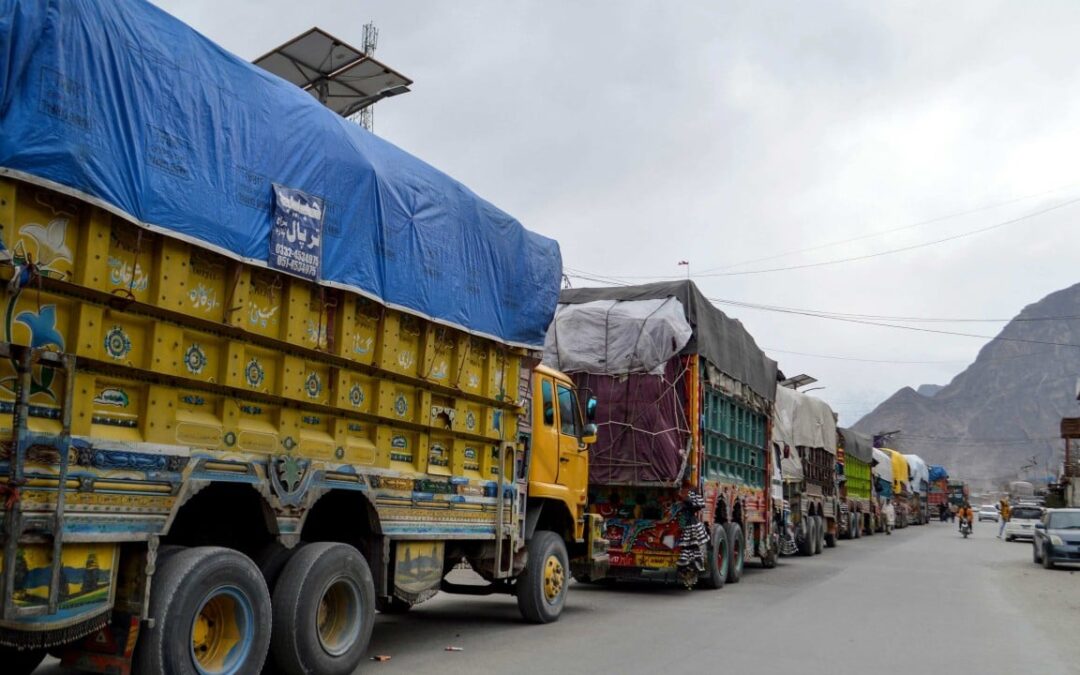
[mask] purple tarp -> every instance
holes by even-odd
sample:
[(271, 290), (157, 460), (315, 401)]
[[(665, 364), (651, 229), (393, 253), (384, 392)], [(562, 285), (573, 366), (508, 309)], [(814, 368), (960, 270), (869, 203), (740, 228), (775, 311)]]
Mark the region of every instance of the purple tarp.
[(684, 403), (685, 379), (682, 357), (674, 357), (667, 362), (664, 375), (634, 374), (625, 376), (592, 375), (580, 372), (573, 375), (576, 385), (599, 399), (595, 421), (598, 427), (598, 441), (590, 448), (590, 483), (604, 485), (623, 485), (670, 484), (678, 481), (684, 468), (689, 432)]

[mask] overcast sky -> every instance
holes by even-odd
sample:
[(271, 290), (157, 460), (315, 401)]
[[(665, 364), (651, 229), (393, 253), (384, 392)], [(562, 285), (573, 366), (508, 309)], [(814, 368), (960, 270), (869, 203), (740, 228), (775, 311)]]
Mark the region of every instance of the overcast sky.
[[(359, 46), (364, 22), (375, 21), (381, 33), (377, 57), (416, 81), (411, 93), (377, 105), (375, 132), (460, 180), (534, 230), (559, 240), (566, 268), (609, 276), (685, 275), (677, 261), (690, 260), (692, 273), (750, 271), (860, 256), (932, 241), (1006, 221), (1080, 196), (1080, 61), (1076, 50), (1080, 2), (678, 2), (318, 0), (158, 0), (158, 4), (242, 58), (251, 59), (315, 24)], [(1075, 283), (1080, 236), (1080, 203), (954, 241), (860, 261), (798, 270), (695, 278), (709, 297), (834, 312), (925, 317), (1007, 318), (1048, 293)], [(787, 374), (810, 373), (826, 388), (818, 391), (850, 424), (901, 386), (947, 382), (972, 360), (984, 340), (905, 331), (727, 306), (724, 311), (742, 320)], [(742, 263), (967, 212), (916, 227), (766, 261)], [(930, 328), (994, 334), (1003, 324), (930, 324)], [(873, 363), (788, 354), (779, 350), (847, 358), (934, 363)]]

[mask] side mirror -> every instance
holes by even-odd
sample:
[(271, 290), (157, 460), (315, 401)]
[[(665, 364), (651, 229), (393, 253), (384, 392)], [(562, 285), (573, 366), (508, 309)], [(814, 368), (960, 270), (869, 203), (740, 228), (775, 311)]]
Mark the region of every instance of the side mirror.
[(586, 419), (591, 422), (595, 420), (597, 411), (598, 401), (596, 397), (590, 396), (586, 405)]
[(551, 404), (546, 404), (543, 409), (544, 423), (548, 425), (554, 424), (554, 408)]
[(1034, 525), (1035, 529), (1040, 530), (1046, 530), (1046, 526), (1041, 522), (1039, 522)]
[(597, 442), (598, 428), (596, 424), (591, 422), (584, 426), (580, 440), (582, 444), (586, 445), (586, 446)]

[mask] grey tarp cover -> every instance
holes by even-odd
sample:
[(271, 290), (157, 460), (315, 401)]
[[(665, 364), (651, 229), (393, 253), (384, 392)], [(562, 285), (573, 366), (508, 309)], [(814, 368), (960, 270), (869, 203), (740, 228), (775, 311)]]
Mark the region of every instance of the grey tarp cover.
[(832, 409), (824, 401), (798, 392), (787, 387), (777, 385), (773, 418), (773, 440), (791, 447), (821, 448), (835, 455), (838, 446), (835, 419)]
[(687, 320), (695, 331), (680, 353), (686, 354), (699, 354), (725, 374), (749, 386), (751, 390), (770, 402), (775, 399), (777, 364), (758, 347), (753, 338), (740, 322), (727, 316), (710, 302), (691, 280), (681, 280), (620, 287), (565, 289), (560, 294), (560, 304), (579, 304), (605, 300), (634, 301), (674, 297), (682, 304)]
[(692, 337), (692, 328), (685, 318), (685, 310), (675, 297), (630, 302), (604, 300), (572, 305), (559, 305), (547, 333), (545, 344), (544, 363), (561, 371), (611, 375), (638, 373), (662, 374), (667, 361), (678, 354)]
[(842, 428), (838, 428), (839, 433), (843, 437), (845, 454), (853, 457), (867, 464), (871, 463), (873, 459), (873, 451), (872, 438), (868, 435), (857, 432), (851, 429)]

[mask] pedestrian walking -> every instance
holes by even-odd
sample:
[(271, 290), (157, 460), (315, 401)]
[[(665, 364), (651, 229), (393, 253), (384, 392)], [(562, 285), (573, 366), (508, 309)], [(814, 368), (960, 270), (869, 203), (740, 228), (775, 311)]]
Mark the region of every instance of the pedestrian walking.
[(1001, 538), (1007, 523), (1011, 516), (1011, 508), (1007, 498), (1006, 499), (1002, 499), (999, 507), (1000, 515), (1000, 521), (999, 532), (997, 537)]

